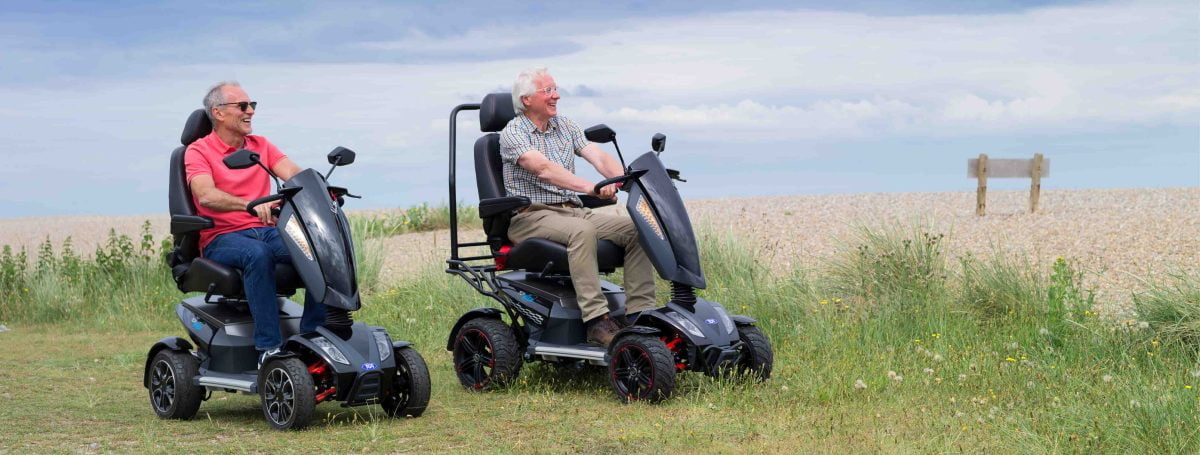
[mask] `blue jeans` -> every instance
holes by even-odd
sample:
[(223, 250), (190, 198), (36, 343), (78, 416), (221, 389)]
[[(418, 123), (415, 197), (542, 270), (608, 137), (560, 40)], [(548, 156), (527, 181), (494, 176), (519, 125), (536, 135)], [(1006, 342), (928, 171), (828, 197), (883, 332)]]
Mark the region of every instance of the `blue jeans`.
[[(254, 339), (256, 348), (262, 352), (282, 346), (281, 324), (276, 296), (275, 265), (279, 263), (291, 263), (290, 255), (280, 238), (278, 230), (274, 227), (259, 227), (217, 235), (205, 248), (204, 257), (222, 264), (242, 270), (242, 279), (244, 291), (255, 324)], [(301, 332), (313, 331), (325, 321), (325, 306), (319, 302), (306, 290), (304, 307), (300, 325)]]

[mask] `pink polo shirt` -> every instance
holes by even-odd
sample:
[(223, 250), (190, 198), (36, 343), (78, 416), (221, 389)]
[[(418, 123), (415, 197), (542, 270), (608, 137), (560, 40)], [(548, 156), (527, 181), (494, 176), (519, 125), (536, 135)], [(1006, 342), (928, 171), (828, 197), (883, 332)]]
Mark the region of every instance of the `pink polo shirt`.
[[(248, 201), (272, 194), (273, 190), (270, 177), (264, 170), (257, 166), (237, 170), (226, 167), (222, 160), (227, 156), (240, 149), (224, 144), (215, 131), (189, 145), (184, 158), (187, 180), (190, 185), (193, 178), (198, 175), (211, 175), (217, 189)], [(213, 238), (221, 234), (252, 228), (266, 226), (258, 218), (243, 210), (220, 212), (201, 206), (193, 192), (192, 198), (198, 214), (213, 219), (214, 227), (200, 232), (199, 246), (201, 253)], [(259, 154), (262, 163), (271, 169), (286, 156), (263, 136), (247, 135), (243, 147)]]

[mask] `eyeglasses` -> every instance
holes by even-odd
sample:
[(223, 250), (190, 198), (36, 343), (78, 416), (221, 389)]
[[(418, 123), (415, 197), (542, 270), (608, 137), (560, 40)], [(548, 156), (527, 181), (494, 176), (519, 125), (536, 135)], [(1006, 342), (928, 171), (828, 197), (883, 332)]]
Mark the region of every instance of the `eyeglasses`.
[(219, 107), (229, 105), (234, 105), (238, 107), (242, 112), (246, 112), (248, 108), (256, 109), (257, 103), (256, 101), (242, 101), (240, 102), (223, 103), (216, 105)]
[(534, 92), (535, 94), (539, 93), (549, 95), (552, 93), (558, 93), (558, 89), (557, 86), (551, 86), (535, 90)]

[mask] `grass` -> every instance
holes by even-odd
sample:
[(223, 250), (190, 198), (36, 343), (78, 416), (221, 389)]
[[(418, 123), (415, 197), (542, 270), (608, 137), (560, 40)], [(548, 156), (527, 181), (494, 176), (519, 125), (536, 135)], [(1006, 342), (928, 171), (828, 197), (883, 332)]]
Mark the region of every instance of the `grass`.
[[(373, 283), (366, 305), (355, 319), (383, 325), (397, 338), (413, 341), (432, 368), (433, 402), (425, 417), (394, 421), (381, 417), (378, 408), (321, 404), (315, 427), (297, 434), (268, 431), (253, 397), (216, 393), (189, 423), (157, 420), (140, 385), (145, 349), (158, 338), (179, 333), (168, 303), (179, 299), (159, 261), (139, 265), (139, 245), (131, 245), (133, 266), (103, 276), (99, 262), (82, 259), (80, 267), (100, 286), (58, 284), (38, 293), (6, 294), (0, 302), (0, 323), (9, 324), (10, 332), (0, 333), (0, 365), (28, 365), (22, 368), (0, 368), (0, 451), (661, 452), (670, 451), (808, 453), (809, 452), (1195, 453), (1200, 449), (1200, 360), (1195, 334), (1200, 278), (1181, 274), (1172, 282), (1154, 285), (1136, 297), (1139, 318), (1147, 322), (1145, 329), (1108, 327), (1091, 312), (1091, 295), (1081, 286), (1081, 276), (1065, 258), (1047, 275), (1001, 253), (987, 258), (947, 259), (932, 228), (864, 230), (842, 257), (820, 269), (770, 273), (751, 250), (731, 236), (700, 232), (704, 264), (710, 287), (701, 294), (735, 311), (757, 318), (775, 346), (776, 366), (770, 382), (754, 385), (683, 374), (676, 398), (662, 405), (621, 405), (612, 398), (602, 369), (557, 369), (543, 364), (528, 364), (510, 389), (481, 394), (464, 391), (456, 380), (444, 348), (450, 327), (462, 311), (491, 304), (456, 278), (442, 273), (443, 264), (429, 264), (416, 278), (398, 283)], [(101, 299), (55, 303), (57, 310), (38, 310), (41, 304), (9, 297), (53, 299), (56, 291), (72, 299), (94, 296)], [(360, 261), (383, 254), (366, 239)], [(116, 302), (113, 309), (88, 308)]]

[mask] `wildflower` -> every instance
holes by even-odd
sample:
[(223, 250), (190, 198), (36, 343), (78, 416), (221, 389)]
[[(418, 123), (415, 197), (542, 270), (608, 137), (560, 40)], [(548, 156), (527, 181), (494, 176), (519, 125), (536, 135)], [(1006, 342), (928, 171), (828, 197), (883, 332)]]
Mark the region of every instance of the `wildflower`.
[(1137, 400), (1130, 400), (1129, 404), (1131, 407), (1140, 408), (1141, 406), (1140, 402)]
[(1014, 362), (1014, 364), (1017, 360), (1015, 358), (1011, 357), (1006, 357), (1005, 360), (1009, 362)]
[(786, 392), (790, 390), (788, 386), (784, 385), (782, 387), (781, 385), (781, 390)]
[(1052, 334), (1051, 333), (1048, 329), (1044, 328), (1040, 328), (1039, 331), (1039, 335), (1044, 336), (1049, 336)]
[(936, 384), (940, 384), (942, 382), (942, 378), (940, 377), (935, 377), (935, 382)]
[(1146, 321), (1140, 321), (1138, 324), (1138, 328), (1141, 329), (1148, 329), (1149, 327), (1149, 323)]
[(835, 304), (840, 304), (842, 301), (843, 300), (839, 298), (835, 298), (834, 301)]
[(1200, 377), (1200, 369), (1198, 369), (1191, 371), (1190, 374), (1194, 377)]
[(934, 372), (934, 370), (932, 369), (927, 367), (922, 370), (925, 374), (933, 374)]
[(1032, 381), (1028, 381), (1026, 385), (1027, 388), (1033, 388), (1035, 387), (1035, 383)]
[(418, 321), (414, 318), (406, 318), (406, 323), (412, 324), (416, 322)]
[(939, 338), (940, 338), (940, 333), (936, 332), (935, 332), (931, 334), (931, 337), (936, 339)]
[(961, 382), (966, 380), (967, 378), (968, 377), (964, 374), (960, 374), (959, 376), (958, 374), (958, 380)]
[(821, 305), (826, 305), (828, 304), (828, 300), (823, 299), (818, 303)]
[(1189, 385), (1185, 385), (1184, 389), (1192, 389), (1192, 387), (1189, 383)]
[(1107, 383), (1112, 381), (1113, 379), (1114, 378), (1110, 375), (1106, 374), (1102, 376), (1102, 378), (1103, 382)]
[(1012, 342), (1007, 345), (1007, 347), (1011, 350), (1015, 350), (1019, 349), (1019, 344), (1015, 341)]
[(867, 388), (867, 386), (863, 380), (859, 379), (855, 381), (854, 386), (855, 389), (862, 390)]

